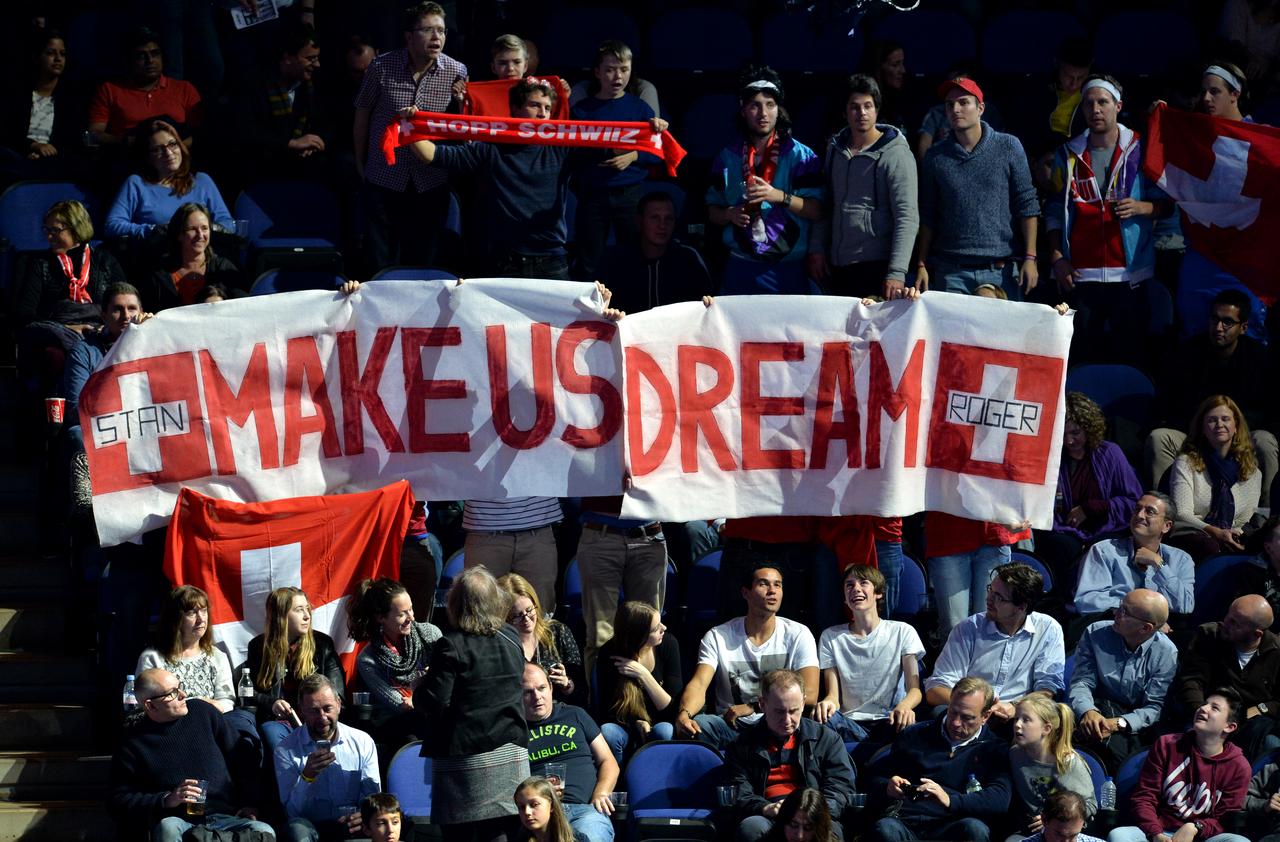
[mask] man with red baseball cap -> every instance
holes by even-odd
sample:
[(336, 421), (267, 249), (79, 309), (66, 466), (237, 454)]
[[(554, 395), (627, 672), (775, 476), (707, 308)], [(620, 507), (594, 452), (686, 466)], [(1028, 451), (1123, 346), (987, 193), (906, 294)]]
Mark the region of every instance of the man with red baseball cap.
[(1024, 149), (1016, 137), (995, 131), (981, 119), (985, 106), (983, 91), (973, 78), (959, 77), (943, 83), (938, 94), (945, 102), (952, 136), (928, 149), (923, 162), (920, 181), (920, 220), (916, 267), (919, 289), (933, 288), (952, 292), (971, 293), (981, 284), (1001, 286), (1014, 301), (1037, 286), (1038, 276), (1035, 249), (1039, 208)]

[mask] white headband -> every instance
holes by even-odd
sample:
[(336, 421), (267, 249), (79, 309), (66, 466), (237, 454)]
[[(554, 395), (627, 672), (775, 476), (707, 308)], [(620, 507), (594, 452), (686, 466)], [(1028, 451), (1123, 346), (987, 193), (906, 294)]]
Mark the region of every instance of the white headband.
[(763, 89), (770, 89), (776, 94), (780, 94), (780, 89), (776, 84), (770, 81), (761, 79), (751, 82), (744, 87), (743, 91), (757, 91)]
[(1086, 91), (1092, 88), (1100, 88), (1110, 93), (1117, 104), (1121, 102), (1122, 98), (1119, 90), (1112, 84), (1104, 79), (1096, 78), (1088, 81), (1084, 84), (1081, 92), (1082, 94)]
[(1231, 89), (1238, 93), (1242, 91), (1242, 84), (1234, 74), (1217, 65), (1213, 65), (1208, 67), (1204, 70), (1202, 75), (1214, 75), (1223, 79)]

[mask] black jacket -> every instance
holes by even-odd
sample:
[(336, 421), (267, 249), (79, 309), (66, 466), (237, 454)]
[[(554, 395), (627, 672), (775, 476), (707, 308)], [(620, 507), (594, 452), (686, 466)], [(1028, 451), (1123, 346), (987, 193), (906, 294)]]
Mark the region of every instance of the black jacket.
[[(150, 276), (147, 283), (141, 290), (145, 307), (154, 313), (184, 305), (181, 297), (172, 277), (172, 273), (177, 267), (172, 265), (172, 261), (167, 261), (165, 267), (155, 270)], [(210, 253), (205, 275), (206, 285), (216, 283), (222, 284), (233, 295), (243, 295), (247, 293), (246, 276), (233, 262), (216, 254)]]
[[(810, 719), (801, 719), (797, 733), (796, 762), (803, 776), (805, 787), (819, 790), (824, 796), (833, 818), (837, 820), (849, 805), (855, 789), (855, 774), (842, 740), (830, 729)], [(770, 766), (769, 745), (776, 740), (763, 718), (744, 728), (736, 742), (729, 747), (726, 758), (727, 783), (735, 787), (734, 813), (737, 821), (759, 814), (771, 802), (764, 797)]]
[[(244, 668), (250, 669), (250, 676), (255, 682), (254, 703), (256, 707), (257, 721), (261, 723), (275, 719), (270, 709), (276, 700), (284, 698), (284, 677), (280, 678), (269, 691), (259, 691), (256, 686), (256, 680), (262, 661), (265, 636), (259, 635), (251, 640), (248, 646), (248, 653)], [(317, 672), (325, 675), (333, 684), (339, 696), (345, 699), (345, 674), (337, 655), (335, 645), (330, 637), (324, 633), (313, 631), (314, 647), (313, 663)], [(237, 672), (232, 682), (238, 684), (241, 673)], [(288, 698), (289, 703), (296, 707), (298, 699)]]
[(503, 626), (497, 634), (489, 636), (450, 631), (436, 642), (430, 669), (413, 694), (414, 708), (427, 718), (421, 755), (429, 757), (458, 757), (487, 752), (507, 744), (528, 747), (528, 731), (521, 699), (521, 686), (525, 660), (518, 636), (510, 626)]
[(1243, 670), (1240, 668), (1235, 646), (1220, 635), (1221, 622), (1205, 623), (1197, 628), (1190, 642), (1181, 652), (1179, 670), (1176, 681), (1178, 697), (1186, 713), (1190, 714), (1203, 703), (1206, 694), (1219, 687), (1230, 687), (1239, 692), (1244, 709), (1266, 702), (1271, 711), (1280, 711), (1280, 637), (1267, 630), (1256, 653)]
[[(69, 300), (69, 281), (53, 253), (49, 251), (26, 256), (25, 271), (20, 272), (13, 307), (16, 323), (20, 326), (36, 320), (48, 318), (54, 307), (60, 301)], [(124, 281), (125, 277), (120, 264), (106, 249), (90, 246), (90, 269), (87, 290), (94, 303), (101, 304), (103, 292), (108, 285)], [(79, 271), (83, 252), (81, 246), (69, 251), (74, 271)]]

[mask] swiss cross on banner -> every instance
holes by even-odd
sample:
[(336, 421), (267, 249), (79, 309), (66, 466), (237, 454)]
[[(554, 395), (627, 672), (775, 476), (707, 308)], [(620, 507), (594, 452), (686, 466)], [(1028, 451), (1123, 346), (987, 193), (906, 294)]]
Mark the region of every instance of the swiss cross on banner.
[(349, 679), (353, 675), (355, 647), (347, 628), (346, 611), (349, 596), (360, 579), (383, 576), (398, 578), (400, 554), (414, 501), (408, 482), (401, 481), (371, 492), (286, 499), (263, 503), (244, 504), (213, 499), (186, 488), (181, 489), (167, 535), (164, 571), (174, 586), (191, 584), (209, 593), (210, 617), (217, 642), (226, 649), (233, 665), (244, 662), (249, 641), (265, 629), (265, 599), (276, 587), (301, 587), (314, 607), (312, 627), (332, 637)]
[(1280, 129), (1176, 110), (1160, 104), (1150, 117), (1144, 170), (1177, 204), (1182, 213), (1183, 231), (1191, 246), (1225, 271), (1234, 275), (1265, 302), (1272, 303), (1280, 293), (1280, 273), (1276, 273), (1272, 242), (1280, 226)]

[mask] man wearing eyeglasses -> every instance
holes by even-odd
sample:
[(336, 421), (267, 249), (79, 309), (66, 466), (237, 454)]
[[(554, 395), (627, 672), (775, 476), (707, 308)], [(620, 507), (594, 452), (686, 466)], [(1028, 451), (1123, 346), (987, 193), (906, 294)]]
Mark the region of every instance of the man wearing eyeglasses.
[[(257, 820), (256, 789), (258, 778), (258, 759), (239, 741), (237, 732), (214, 706), (200, 699), (187, 699), (176, 676), (164, 669), (151, 669), (138, 674), (134, 688), (145, 715), (129, 729), (112, 760), (112, 789), (107, 806), (121, 828), (123, 836), (149, 833), (153, 842), (177, 842), (198, 823), (212, 830), (257, 831), (274, 840), (275, 834), (269, 825)], [(188, 805), (203, 801), (203, 818), (198, 818)]]
[(1015, 701), (1035, 691), (1052, 697), (1064, 689), (1063, 673), (1065, 657), (1062, 627), (1051, 617), (1032, 610), (1043, 591), (1043, 579), (1039, 573), (1027, 565), (1017, 562), (999, 566), (986, 591), (986, 611), (966, 618), (953, 629), (935, 665), (934, 673), (925, 682), (925, 702), (935, 706), (946, 705), (957, 682), (966, 676), (980, 677), (992, 685), (997, 699), (990, 711), (999, 720), (1012, 721)]
[(444, 229), (449, 205), (448, 175), (444, 169), (427, 167), (404, 148), (397, 150), (395, 166), (386, 165), (380, 143), (386, 128), (406, 106), (429, 112), (460, 111), (463, 87), (454, 85), (468, 78), (466, 66), (443, 53), (448, 33), (444, 10), (437, 2), (424, 2), (410, 8), (405, 15), (403, 49), (390, 51), (376, 58), (366, 72), (356, 100), (353, 139), (357, 171), (364, 181), (369, 205), (366, 249), (371, 271), (395, 264), (430, 266), (436, 262), (438, 232)]
[(1185, 440), (1187, 426), (1203, 400), (1213, 395), (1224, 394), (1232, 398), (1239, 406), (1248, 424), (1262, 474), (1261, 507), (1270, 505), (1269, 490), (1280, 460), (1280, 446), (1271, 430), (1280, 419), (1275, 394), (1272, 362), (1265, 347), (1246, 333), (1254, 316), (1249, 296), (1237, 289), (1224, 289), (1213, 298), (1208, 315), (1207, 332), (1188, 339), (1167, 359), (1167, 365), (1158, 381), (1155, 427), (1145, 444), (1144, 463), (1148, 470), (1147, 487), (1156, 487), (1175, 460)]
[(298, 23), (284, 30), (278, 38), (271, 72), (264, 73), (255, 90), (237, 98), (242, 112), (236, 126), (243, 152), (240, 162), (276, 179), (318, 177), (326, 162), (327, 126), (316, 95), (314, 76), (320, 69), (320, 54), (314, 29), (308, 25)]
[(1165, 597), (1155, 590), (1139, 588), (1128, 592), (1113, 613), (1114, 619), (1092, 623), (1085, 630), (1075, 650), (1075, 662), (1068, 695), (1069, 703), (1079, 720), (1077, 739), (1101, 753), (1112, 770), (1155, 738), (1152, 727), (1160, 720), (1166, 697), (1178, 668), (1178, 649), (1160, 630), (1168, 618), (1169, 605)]

